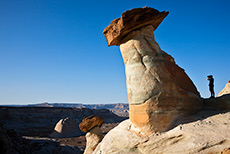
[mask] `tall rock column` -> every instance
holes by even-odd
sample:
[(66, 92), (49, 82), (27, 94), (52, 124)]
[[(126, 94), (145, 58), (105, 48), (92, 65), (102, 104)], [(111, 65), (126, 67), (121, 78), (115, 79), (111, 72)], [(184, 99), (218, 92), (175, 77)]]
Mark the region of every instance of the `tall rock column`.
[(154, 38), (154, 31), (168, 14), (168, 12), (160, 12), (152, 8), (145, 7), (143, 8), (137, 8), (124, 12), (120, 18), (113, 20), (109, 26), (105, 28), (104, 32), (103, 32), (107, 40), (108, 46), (115, 45), (120, 46), (121, 51), (125, 66), (126, 76), (126, 80), (128, 96), (130, 112), (129, 118), (133, 124), (132, 130), (145, 134), (150, 134), (153, 132), (162, 132), (170, 129), (174, 121), (180, 117), (188, 114), (192, 114), (202, 108), (203, 103), (199, 93), (191, 80), (187, 75), (183, 69), (176, 65), (173, 58), (165, 52), (161, 50)]

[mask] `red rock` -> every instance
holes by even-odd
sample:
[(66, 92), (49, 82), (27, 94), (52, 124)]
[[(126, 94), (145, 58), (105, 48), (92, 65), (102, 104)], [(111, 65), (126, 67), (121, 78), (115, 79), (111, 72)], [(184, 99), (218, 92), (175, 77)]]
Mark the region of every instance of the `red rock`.
[(129, 10), (123, 13), (122, 12), (121, 18), (114, 19), (109, 26), (106, 27), (103, 32), (107, 40), (108, 46), (116, 45), (119, 46), (122, 42), (123, 38), (129, 33), (132, 31), (145, 26), (150, 25), (151, 25), (156, 29), (163, 20), (168, 14), (169, 12), (166, 11), (160, 12), (157, 10), (152, 8), (146, 7), (142, 7), (144, 8), (137, 8)]
[(97, 126), (101, 127), (104, 122), (104, 118), (97, 116), (92, 115), (88, 117), (85, 117), (79, 125), (80, 130), (84, 132), (88, 132), (93, 128)]

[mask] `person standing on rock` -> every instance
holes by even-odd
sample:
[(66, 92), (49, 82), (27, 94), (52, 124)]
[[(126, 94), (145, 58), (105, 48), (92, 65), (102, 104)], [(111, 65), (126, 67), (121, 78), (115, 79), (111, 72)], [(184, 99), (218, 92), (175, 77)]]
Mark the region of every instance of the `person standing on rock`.
[(214, 79), (212, 75), (208, 75), (210, 76), (207, 76), (207, 80), (209, 80), (209, 89), (211, 94), (211, 98), (214, 98), (215, 97), (214, 88)]

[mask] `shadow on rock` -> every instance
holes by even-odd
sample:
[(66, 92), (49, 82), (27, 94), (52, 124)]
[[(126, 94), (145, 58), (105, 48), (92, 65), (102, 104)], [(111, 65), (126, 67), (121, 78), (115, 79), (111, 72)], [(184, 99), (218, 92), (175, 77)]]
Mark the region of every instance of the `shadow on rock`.
[(230, 94), (226, 94), (219, 97), (213, 98), (203, 99), (204, 104), (204, 108), (196, 113), (192, 115), (180, 117), (175, 121), (174, 125), (172, 125), (171, 129), (181, 124), (184, 124), (197, 121), (199, 120), (203, 121), (202, 120), (207, 118), (218, 114), (222, 114), (230, 111)]

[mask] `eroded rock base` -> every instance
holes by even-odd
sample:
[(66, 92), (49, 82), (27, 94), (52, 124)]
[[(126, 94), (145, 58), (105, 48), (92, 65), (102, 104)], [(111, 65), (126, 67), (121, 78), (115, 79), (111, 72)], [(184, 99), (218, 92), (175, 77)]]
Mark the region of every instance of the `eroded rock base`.
[(181, 123), (176, 127), (169, 131), (162, 133), (154, 133), (149, 136), (141, 136), (131, 131), (132, 122), (129, 120), (124, 121), (117, 126), (108, 133), (97, 147), (93, 153), (94, 154), (111, 154), (115, 153), (124, 154), (153, 154), (157, 153), (166, 154), (192, 154), (207, 154), (209, 153), (218, 154), (226, 148), (229, 148), (230, 142), (229, 125), (230, 127), (230, 113), (221, 113), (216, 111), (210, 110), (204, 110), (206, 111), (201, 111), (193, 115), (184, 117), (179, 119), (178, 123)]
[(97, 146), (101, 141), (103, 137), (103, 135), (100, 127), (98, 126), (95, 127), (89, 131), (86, 135), (86, 148), (84, 152), (84, 154), (92, 154), (95, 149)]

